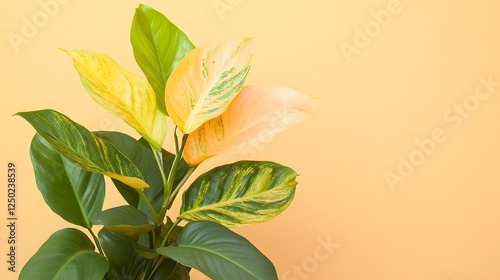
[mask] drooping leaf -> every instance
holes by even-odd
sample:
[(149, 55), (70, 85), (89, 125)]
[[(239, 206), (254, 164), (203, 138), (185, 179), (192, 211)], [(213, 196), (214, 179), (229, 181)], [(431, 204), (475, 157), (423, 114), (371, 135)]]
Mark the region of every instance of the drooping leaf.
[(143, 189), (148, 187), (137, 167), (125, 156), (110, 143), (100, 138), (82, 126), (74, 122), (66, 116), (53, 110), (39, 110), (41, 111), (23, 112), (15, 114), (25, 118), (45, 140), (59, 153), (65, 157), (72, 163), (81, 168), (88, 171), (105, 175), (123, 182), (132, 187), (138, 189)]
[(168, 258), (163, 260), (163, 261), (158, 268), (156, 272), (152, 276), (151, 280), (189, 280), (190, 278), (189, 274), (190, 268), (186, 267), (174, 260)]
[(88, 51), (78, 50), (76, 51), (65, 51), (70, 55), (74, 62), (74, 66), (78, 72), (83, 85), (92, 98), (100, 105), (119, 117), (132, 127), (158, 150), (160, 150), (164, 140), (167, 127), (165, 115), (160, 112), (156, 104), (156, 97), (152, 88), (146, 80), (130, 73), (118, 64), (107, 55)]
[(184, 134), (189, 134), (205, 122), (223, 113), (236, 95), (241, 89), (249, 71), (252, 52), (252, 39), (246, 39), (239, 41), (231, 41), (209, 47), (194, 49), (182, 59), (178, 66), (172, 73), (167, 82), (165, 95), (167, 111), (174, 122)]
[(104, 252), (109, 262), (108, 275), (112, 275), (114, 279), (135, 279), (139, 274), (142, 267), (145, 264), (146, 260), (140, 257), (135, 251), (133, 247), (135, 242), (123, 235), (110, 231), (104, 228), (99, 231), (98, 237)]
[(111, 208), (95, 214), (91, 219), (92, 223), (98, 225), (102, 225), (110, 231), (122, 234), (136, 240), (141, 234), (146, 233), (154, 229), (155, 225), (149, 224), (147, 215), (139, 210), (131, 206), (118, 206), (120, 207)]
[(167, 114), (165, 103), (165, 85), (170, 75), (185, 55), (194, 48), (193, 44), (185, 34), (162, 14), (154, 9), (141, 3), (136, 10), (132, 24), (130, 36), (135, 59), (138, 64), (145, 74), (156, 94), (156, 98), (158, 107), (164, 114)]
[(287, 208), (293, 199), (295, 192), (297, 173), (289, 168), (273, 162), (240, 161), (235, 163), (217, 167), (199, 176), (183, 194), (183, 202), (180, 213), (180, 218), (187, 221), (212, 221), (228, 227), (234, 227), (246, 224), (253, 224), (267, 221), (275, 217)]
[[(163, 184), (161, 176), (150, 146), (144, 138), (137, 140), (125, 134), (117, 132), (112, 132), (100, 131), (94, 133), (99, 137), (111, 143), (136, 165), (150, 187), (143, 192), (158, 212), (160, 209), (163, 197)], [(119, 181), (113, 180), (114, 184), (122, 195), (130, 205), (141, 210), (149, 216), (150, 214), (149, 210), (145, 204), (140, 198), (137, 192)], [(166, 174), (169, 172), (175, 156), (162, 148), (163, 167)], [(178, 167), (174, 184), (179, 182), (188, 170), (187, 164), (182, 160)]]
[(74, 224), (91, 229), (90, 217), (94, 214), (102, 210), (105, 194), (105, 189), (104, 180), (102, 175), (86, 171), (74, 165), (64, 158), (56, 151), (37, 133), (32, 140), (30, 150), (30, 154), (34, 170), (37, 186), (49, 207), (57, 214), (67, 221)]
[(108, 269), (108, 262), (106, 258), (98, 253), (94, 252), (95, 249), (93, 244), (84, 233), (75, 229), (68, 228), (57, 231), (53, 234), (49, 238), (31, 258), (22, 269), (19, 278), (20, 280), (49, 279), (60, 280), (75, 279), (102, 280)]
[(242, 280), (257, 280), (264, 279), (268, 280), (277, 279), (276, 271), (270, 260), (266, 257), (245, 238), (216, 223), (208, 222), (194, 222), (187, 224), (180, 236), (176, 246), (170, 246), (157, 249), (160, 254), (167, 256), (177, 261), (186, 266), (192, 267), (202, 272), (212, 279), (217, 280), (235, 279)]
[(223, 114), (206, 122), (200, 127), (189, 135), (183, 153), (184, 158), (190, 166), (196, 166), (206, 159), (216, 155), (235, 152), (240, 152), (264, 141), (269, 141), (273, 137), (292, 125), (306, 117), (316, 109), (318, 103), (316, 99), (290, 88), (273, 86), (249, 86), (242, 89)]

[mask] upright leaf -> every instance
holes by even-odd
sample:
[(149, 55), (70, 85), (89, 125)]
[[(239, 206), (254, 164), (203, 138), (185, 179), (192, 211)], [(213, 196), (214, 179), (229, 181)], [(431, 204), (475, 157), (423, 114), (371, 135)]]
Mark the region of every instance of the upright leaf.
[(195, 47), (185, 34), (162, 14), (154, 9), (141, 3), (136, 10), (132, 24), (130, 36), (135, 59), (138, 64), (145, 74), (148, 80), (155, 92), (158, 108), (165, 114), (167, 114), (165, 103), (165, 85), (170, 75), (185, 55)]
[(22, 270), (19, 277), (20, 280), (46, 279), (63, 280), (73, 279), (102, 280), (108, 269), (108, 262), (106, 258), (98, 253), (94, 252), (95, 248), (93, 244), (84, 233), (75, 229), (67, 228), (55, 232), (40, 248), (25, 265)]
[(95, 214), (91, 219), (92, 223), (98, 225), (102, 225), (110, 231), (122, 234), (136, 240), (141, 234), (146, 233), (154, 229), (156, 227), (149, 223), (148, 219), (145, 213), (142, 212), (131, 206), (118, 206), (120, 207), (111, 208)]
[(267, 221), (275, 217), (287, 208), (294, 197), (296, 184), (296, 172), (289, 168), (273, 162), (240, 161), (235, 163), (217, 167), (199, 176), (183, 194), (183, 202), (179, 217), (184, 220), (191, 221), (212, 221), (228, 227), (234, 227), (246, 224), (253, 224)]
[(252, 39), (246, 39), (239, 41), (232, 41), (204, 48), (196, 48), (183, 58), (178, 66), (172, 73), (166, 84), (166, 105), (167, 111), (174, 122), (184, 134), (189, 134), (205, 122), (223, 113), (236, 95), (241, 89), (249, 71), (252, 52)]
[(258, 280), (265, 279), (267, 280), (278, 279), (275, 268), (269, 259), (265, 256), (247, 240), (241, 236), (218, 224), (210, 222), (194, 222), (186, 225), (179, 238), (177, 246), (170, 246), (157, 249), (160, 254), (171, 258), (181, 263), (186, 266), (192, 267), (202, 272), (212, 279), (217, 280), (235, 279), (242, 280)]
[(82, 126), (74, 122), (66, 116), (53, 110), (39, 110), (41, 111), (23, 112), (16, 114), (27, 120), (44, 139), (59, 153), (65, 157), (72, 163), (81, 168), (88, 171), (105, 175), (123, 182), (132, 187), (138, 189), (143, 189), (148, 187), (137, 167), (125, 156), (110, 143), (100, 138)]
[(190, 166), (196, 166), (206, 159), (216, 155), (241, 151), (261, 142), (266, 141), (278, 134), (297, 122), (305, 118), (315, 110), (318, 103), (316, 99), (290, 88), (273, 86), (250, 86), (242, 89), (223, 114), (206, 122), (200, 127), (189, 135), (183, 153), (183, 157)]
[(80, 76), (83, 86), (94, 100), (103, 107), (119, 117), (132, 127), (159, 151), (164, 141), (166, 130), (166, 120), (165, 115), (160, 112), (156, 104), (156, 96), (150, 84), (144, 79), (132, 74), (118, 64), (107, 55), (88, 51), (78, 50), (66, 51), (73, 59), (74, 65)]
[(104, 200), (105, 192), (104, 180), (102, 175), (86, 171), (72, 164), (51, 147), (39, 134), (36, 134), (31, 142), (30, 154), (34, 170), (37, 186), (49, 207), (56, 213), (68, 222), (87, 228), (91, 229), (90, 217), (94, 214), (102, 210)]

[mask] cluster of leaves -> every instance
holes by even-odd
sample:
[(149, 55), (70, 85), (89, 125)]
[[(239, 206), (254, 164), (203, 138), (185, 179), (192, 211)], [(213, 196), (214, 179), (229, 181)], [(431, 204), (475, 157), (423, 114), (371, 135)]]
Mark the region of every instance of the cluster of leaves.
[[(104, 131), (92, 132), (57, 111), (47, 110), (17, 113), (32, 125), (37, 132), (32, 141), (30, 150), (37, 186), (49, 207), (66, 221), (85, 228), (89, 235), (75, 228), (60, 229), (49, 238), (23, 268), (19, 279), (189, 279), (190, 268), (196, 268), (213, 279), (278, 279), (273, 264), (247, 240), (228, 228), (263, 222), (273, 218), (287, 208), (294, 196), (297, 175), (292, 169), (273, 162), (257, 161), (241, 161), (217, 167), (199, 176), (183, 193), (181, 210), (174, 222), (167, 214), (178, 193), (195, 169), (206, 159), (219, 154), (238, 151), (247, 138), (271, 127), (276, 134), (313, 111), (316, 105), (315, 99), (289, 88), (266, 86), (243, 86), (250, 67), (252, 39), (231, 41), (203, 48), (195, 48), (186, 35), (159, 12), (145, 5), (140, 5), (133, 19), (131, 38), (135, 58), (147, 79), (131, 74), (107, 55), (83, 50), (65, 51), (72, 59), (85, 89), (96, 102), (122, 119), (141, 135), (139, 141), (123, 133)], [(108, 176), (128, 204), (104, 210), (105, 186), (104, 176)], [(170, 153), (162, 148), (167, 130), (167, 116), (175, 123), (174, 135), (175, 153)], [(287, 111), (279, 120), (274, 114), (277, 107)], [(95, 225), (103, 226), (96, 236), (93, 230)], [(179, 225), (181, 221), (189, 222), (183, 227)]]

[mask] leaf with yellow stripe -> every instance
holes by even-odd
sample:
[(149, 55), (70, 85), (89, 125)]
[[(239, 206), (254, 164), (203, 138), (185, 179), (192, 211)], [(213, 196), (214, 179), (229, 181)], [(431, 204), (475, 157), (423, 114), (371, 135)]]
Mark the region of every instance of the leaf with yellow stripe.
[(231, 41), (204, 48), (197, 48), (193, 50), (184, 57), (168, 79), (165, 90), (166, 106), (168, 114), (184, 134), (189, 134), (205, 122), (223, 113), (241, 89), (244, 83), (250, 68), (250, 61), (252, 53), (252, 38), (247, 39)]
[(26, 119), (45, 140), (59, 153), (75, 165), (87, 171), (102, 174), (118, 180), (136, 189), (144, 189), (149, 187), (139, 170), (130, 159), (124, 155), (110, 143), (100, 138), (82, 126), (74, 122), (66, 116), (53, 110), (39, 110), (41, 111), (21, 112), (16, 114)]
[(183, 157), (190, 166), (197, 166), (206, 159), (221, 154), (238, 152), (249, 148), (254, 145), (273, 137), (297, 122), (307, 118), (316, 108), (319, 102), (314, 97), (307, 95), (290, 88), (278, 86), (245, 86), (223, 114), (206, 122), (200, 127), (189, 135), (183, 153)]
[(260, 161), (241, 161), (234, 163), (217, 167), (197, 178), (183, 194), (183, 200), (179, 218), (188, 221), (209, 221), (218, 223), (227, 227), (234, 227), (246, 224), (254, 224), (267, 221), (275, 217), (287, 208), (291, 202), (295, 193), (297, 173), (289, 168), (273, 162)]
[(161, 113), (157, 106), (155, 93), (148, 81), (129, 72), (117, 63), (107, 55), (94, 52), (79, 50), (67, 51), (73, 60), (74, 66), (79, 73), (82, 84), (92, 98), (101, 106), (118, 116), (134, 129), (158, 150), (160, 150), (164, 140), (167, 127), (165, 115)]

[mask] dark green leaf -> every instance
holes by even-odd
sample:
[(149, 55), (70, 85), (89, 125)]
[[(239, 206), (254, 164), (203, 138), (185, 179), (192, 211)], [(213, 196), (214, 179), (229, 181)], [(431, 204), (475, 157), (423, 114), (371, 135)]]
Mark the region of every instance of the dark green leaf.
[(146, 233), (154, 229), (156, 227), (148, 223), (148, 218), (145, 213), (131, 206), (121, 206), (119, 207), (111, 208), (95, 214), (91, 219), (92, 223), (98, 225), (103, 225), (107, 229), (111, 231), (116, 232), (134, 239), (137, 239), (141, 234)]
[(197, 178), (183, 195), (180, 218), (189, 221), (212, 221), (230, 227), (265, 222), (275, 217), (287, 208), (293, 199), (295, 192), (297, 173), (289, 168), (273, 162), (241, 161), (215, 168)]
[(186, 267), (179, 263), (171, 259), (168, 258), (163, 260), (157, 271), (154, 274), (151, 279), (154, 280), (189, 280), (190, 278), (189, 274), (190, 268)]
[(58, 152), (78, 167), (91, 172), (102, 174), (121, 181), (136, 189), (143, 189), (148, 187), (140, 172), (134, 164), (111, 144), (103, 140), (82, 126), (74, 122), (66, 116), (53, 110), (40, 110), (42, 111), (22, 112), (17, 114), (30, 122), (37, 132)]
[(110, 267), (107, 274), (114, 276), (112, 277), (116, 279), (136, 279), (136, 277), (145, 263), (145, 260), (139, 257), (133, 248), (134, 242), (126, 236), (110, 231), (104, 228), (98, 234), (101, 245), (109, 261)]
[(165, 114), (167, 114), (165, 103), (165, 84), (170, 75), (183, 57), (194, 48), (187, 36), (161, 13), (146, 5), (140, 4), (135, 13), (132, 25), (130, 36), (135, 59), (155, 91), (159, 109)]
[(40, 248), (26, 264), (22, 270), (19, 277), (20, 280), (46, 279), (63, 280), (73, 279), (100, 280), (104, 277), (108, 269), (108, 260), (103, 256), (94, 252), (94, 246), (85, 234), (75, 229), (66, 228), (58, 231), (51, 236)]
[(30, 150), (30, 154), (34, 170), (37, 186), (48, 206), (57, 214), (67, 221), (74, 224), (82, 226), (91, 229), (90, 217), (94, 214), (102, 210), (105, 194), (105, 189), (104, 180), (102, 175), (86, 171), (74, 165), (64, 158), (56, 151), (37, 133), (32, 140)]
[(157, 249), (158, 253), (171, 258), (179, 262), (185, 266), (196, 268), (212, 279), (217, 280), (237, 279), (240, 280), (257, 280), (264, 279), (268, 280), (277, 279), (276, 271), (270, 260), (266, 257), (246, 239), (224, 227), (218, 224), (210, 222), (193, 222), (186, 225), (179, 238), (177, 246), (170, 246)]

